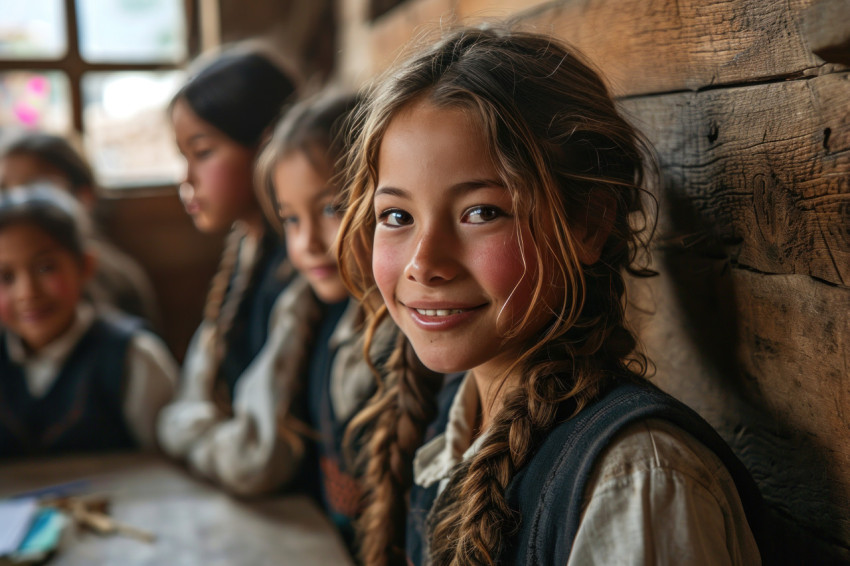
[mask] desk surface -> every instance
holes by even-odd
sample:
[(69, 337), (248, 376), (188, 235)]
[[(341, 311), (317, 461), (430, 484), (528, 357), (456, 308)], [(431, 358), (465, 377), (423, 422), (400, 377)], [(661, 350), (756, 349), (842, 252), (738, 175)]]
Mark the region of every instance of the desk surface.
[(0, 463), (0, 497), (84, 478), (89, 481), (83, 493), (102, 493), (109, 496), (111, 503), (110, 514), (118, 520), (154, 533), (158, 539), (151, 544), (120, 536), (101, 536), (69, 529), (69, 540), (50, 562), (50, 566), (142, 566), (179, 566), (350, 565), (350, 560), (336, 531), (314, 503), (305, 496), (289, 496), (252, 500), (239, 500), (210, 485), (193, 478), (177, 466), (155, 455), (135, 453), (68, 457)]

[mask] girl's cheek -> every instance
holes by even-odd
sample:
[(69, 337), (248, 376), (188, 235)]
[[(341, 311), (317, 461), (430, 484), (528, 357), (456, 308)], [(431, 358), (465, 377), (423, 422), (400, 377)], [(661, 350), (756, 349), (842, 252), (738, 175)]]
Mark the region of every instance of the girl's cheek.
[(65, 304), (76, 303), (80, 299), (85, 282), (83, 280), (82, 276), (76, 277), (69, 275), (58, 275), (48, 278), (44, 283), (44, 287), (54, 299), (62, 301)]
[(403, 270), (401, 263), (401, 258), (397, 249), (387, 245), (380, 237), (376, 237), (373, 247), (372, 264), (374, 278), (379, 290), (385, 301), (392, 311), (392, 299), (394, 294), (394, 290)]
[(9, 323), (12, 319), (12, 314), (11, 301), (7, 294), (3, 291), (0, 291), (0, 323)]

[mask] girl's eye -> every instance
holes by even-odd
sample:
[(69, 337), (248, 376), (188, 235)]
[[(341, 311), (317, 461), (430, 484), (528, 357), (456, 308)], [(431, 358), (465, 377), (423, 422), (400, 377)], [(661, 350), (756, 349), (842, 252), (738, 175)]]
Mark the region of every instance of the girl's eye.
[(284, 227), (288, 227), (296, 225), (298, 222), (298, 217), (294, 215), (287, 215), (281, 217), (281, 222)]
[(481, 224), (492, 221), (499, 217), (506, 216), (506, 213), (497, 207), (493, 206), (476, 206), (468, 210), (467, 210), (463, 217), (463, 221), (473, 224)]
[(12, 271), (4, 271), (0, 273), (0, 285), (6, 286), (11, 285), (14, 281), (15, 277)]
[(332, 203), (329, 203), (324, 206), (322, 210), (322, 214), (327, 217), (334, 217), (338, 216), (341, 212), (339, 208)]
[(40, 274), (50, 273), (55, 270), (55, 264), (51, 262), (43, 263), (36, 265), (36, 272)]
[(206, 148), (204, 149), (196, 150), (192, 153), (192, 157), (197, 160), (202, 160), (206, 158), (213, 153), (211, 148)]
[(405, 226), (411, 224), (413, 220), (411, 214), (399, 209), (389, 209), (380, 213), (378, 217), (378, 222), (388, 226), (397, 227)]

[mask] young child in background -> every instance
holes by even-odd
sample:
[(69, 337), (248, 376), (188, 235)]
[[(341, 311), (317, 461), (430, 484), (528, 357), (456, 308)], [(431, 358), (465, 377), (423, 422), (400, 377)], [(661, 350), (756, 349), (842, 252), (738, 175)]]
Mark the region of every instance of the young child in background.
[(96, 258), (85, 248), (85, 213), (68, 193), (46, 184), (14, 188), (0, 193), (0, 457), (17, 457), (47, 453), (125, 449), (139, 446), (151, 449), (155, 444), (155, 422), (158, 411), (172, 396), (178, 369), (165, 345), (156, 336), (144, 330), (140, 321), (115, 314), (99, 315), (83, 297), (83, 290), (96, 269)]
[(278, 314), (303, 308), (286, 302), (281, 295), (289, 282), (291, 269), (278, 234), (267, 225), (253, 187), (253, 167), (261, 144), (296, 88), (291, 77), (261, 53), (230, 49), (201, 67), (175, 96), (170, 109), (178, 147), (187, 160), (187, 178), (180, 188), (180, 196), (197, 229), (210, 234), (230, 230), (217, 274), (213, 278), (206, 302), (204, 319), (191, 342), (185, 357), (177, 399), (162, 412), (158, 430), (161, 445), (170, 455), (186, 460), (195, 471), (240, 494), (254, 494), (272, 490), (290, 478), (293, 442), (283, 437), (275, 425), (281, 395), (280, 368), (302, 368), (308, 355), (288, 342), (293, 333), (309, 332), (308, 316), (300, 317), (297, 329), (289, 327), (291, 320)]
[[(308, 369), (300, 375), (289, 377), (292, 394), (300, 390), (306, 411), (302, 418), (317, 434), (314, 447), (317, 454), (318, 492), (320, 501), (350, 547), (353, 542), (353, 521), (359, 513), (361, 500), (357, 479), (344, 462), (343, 437), (349, 420), (375, 391), (376, 378), (363, 356), (364, 314), (343, 285), (332, 249), (340, 222), (340, 181), (338, 167), (344, 156), (343, 125), (356, 103), (355, 96), (328, 92), (301, 102), (290, 109), (278, 125), (258, 161), (258, 187), (270, 218), (280, 222), (283, 228), (288, 255), (299, 276), (284, 293), (297, 304), (310, 307), (311, 326), (316, 330), (309, 342), (303, 342), (300, 348), (311, 352)], [(387, 321), (372, 331), (372, 355), (381, 361), (393, 347), (396, 337), (395, 327)], [(295, 431), (293, 419), (299, 413), (291, 412), (281, 424)], [(313, 468), (309, 458), (306, 469)]]
[[(467, 371), (455, 397), (442, 408), (444, 426), (415, 453), (407, 533), (388, 538), (410, 484), (386, 467), (375, 467), (363, 478), (369, 498), (363, 530), (364, 560), (369, 565), (406, 563), (400, 547), (406, 541), (407, 561), (414, 564), (690, 564), (760, 564), (759, 554), (749, 522), (758, 519), (759, 496), (751, 477), (720, 438), (700, 417), (644, 380), (646, 360), (635, 352), (636, 341), (624, 321), (625, 273), (651, 275), (637, 263), (644, 253), (646, 218), (641, 203), (645, 149), (637, 132), (619, 115), (602, 79), (574, 52), (548, 36), (497, 30), (461, 29), (389, 73), (367, 97), (352, 150), (350, 200), (340, 231), (339, 263), (344, 277), (359, 298), (379, 290), (389, 313), (424, 364), (437, 372)], [(421, 402), (405, 383), (389, 384), (384, 410), (377, 414), (368, 449), (373, 461), (387, 461), (386, 453), (410, 454), (393, 432)]]
[[(37, 132), (25, 132), (11, 139), (0, 151), (0, 189), (43, 181), (48, 181), (65, 190), (81, 203), (90, 216), (97, 219), (100, 203), (92, 170), (83, 158), (66, 139), (52, 134)], [(100, 307), (112, 308), (147, 320), (154, 329), (158, 327), (160, 319), (152, 284), (143, 268), (131, 257), (106, 240), (97, 228), (86, 244), (98, 258), (96, 271), (87, 291), (93, 302)]]

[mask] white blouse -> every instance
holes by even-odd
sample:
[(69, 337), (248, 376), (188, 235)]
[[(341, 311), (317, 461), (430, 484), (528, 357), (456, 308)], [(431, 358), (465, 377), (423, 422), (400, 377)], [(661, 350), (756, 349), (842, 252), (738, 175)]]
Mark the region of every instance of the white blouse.
[(304, 451), (304, 442), (300, 435), (279, 426), (292, 401), (287, 394), (305, 370), (310, 354), (307, 347), (319, 314), (319, 309), (306, 280), (297, 276), (275, 300), (269, 320), (268, 338), (262, 348), (236, 382), (231, 416), (223, 414), (213, 400), (214, 373), (213, 368), (214, 324), (203, 322), (191, 341), (184, 363), (179, 390), (175, 401), (163, 409), (158, 422), (159, 441), (165, 451), (176, 458), (185, 459), (193, 470), (234, 492), (245, 495), (264, 493), (277, 488), (291, 479), (299, 467)]
[[(596, 462), (585, 492), (582, 516), (567, 566), (606, 565), (670, 565), (715, 566), (720, 565), (759, 566), (761, 559), (732, 478), (717, 456), (685, 431), (667, 421), (651, 419), (634, 423), (618, 433)], [(485, 440), (487, 432), (472, 441), (472, 429), (479, 405), (476, 382), (467, 374), (450, 408), (447, 430), (418, 449), (414, 461), (414, 482), (425, 487), (440, 481), (439, 491), (443, 490), (455, 465), (474, 456)]]

